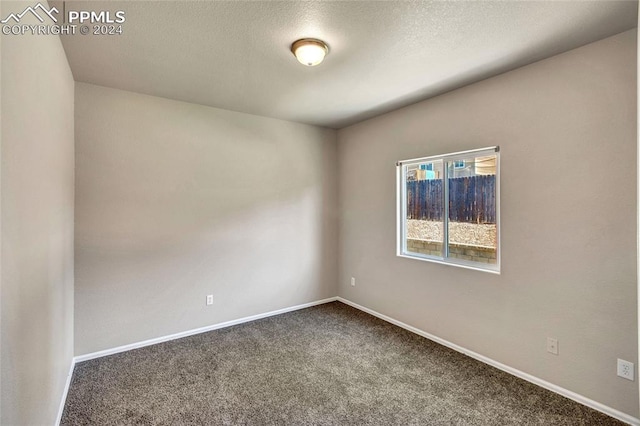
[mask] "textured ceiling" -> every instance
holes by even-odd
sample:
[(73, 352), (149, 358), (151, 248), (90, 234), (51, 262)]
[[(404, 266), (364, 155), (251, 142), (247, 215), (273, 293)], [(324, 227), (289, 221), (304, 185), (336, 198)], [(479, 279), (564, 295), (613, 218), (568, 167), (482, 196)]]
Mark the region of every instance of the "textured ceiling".
[[(62, 38), (75, 80), (79, 81), (237, 111), (330, 127), (338, 128), (635, 27), (637, 23), (637, 3), (633, 1), (468, 1), (379, 2), (273, 1), (174, 1), (142, 2), (93, 1), (89, 2), (66, 2), (67, 9), (126, 11), (124, 34), (117, 36), (76, 35)], [(320, 38), (330, 46), (330, 52), (322, 65), (311, 68), (300, 65), (289, 51), (291, 42), (304, 37)]]

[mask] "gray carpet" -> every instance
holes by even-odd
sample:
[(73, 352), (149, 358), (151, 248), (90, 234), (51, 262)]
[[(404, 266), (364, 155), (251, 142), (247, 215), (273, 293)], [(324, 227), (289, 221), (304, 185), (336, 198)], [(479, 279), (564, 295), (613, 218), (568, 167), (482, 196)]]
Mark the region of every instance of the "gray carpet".
[(427, 425), (616, 425), (623, 424), (600, 413), (338, 302), (319, 306), (81, 363), (76, 365), (61, 425)]

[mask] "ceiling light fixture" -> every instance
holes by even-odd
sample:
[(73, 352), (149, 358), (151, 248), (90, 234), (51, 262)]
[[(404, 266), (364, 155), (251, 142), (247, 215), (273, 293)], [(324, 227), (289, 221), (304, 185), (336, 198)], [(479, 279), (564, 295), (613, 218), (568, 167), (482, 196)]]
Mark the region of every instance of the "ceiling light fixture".
[(291, 50), (301, 64), (308, 66), (315, 66), (321, 63), (328, 52), (328, 46), (323, 41), (316, 39), (306, 38), (295, 41), (291, 46)]

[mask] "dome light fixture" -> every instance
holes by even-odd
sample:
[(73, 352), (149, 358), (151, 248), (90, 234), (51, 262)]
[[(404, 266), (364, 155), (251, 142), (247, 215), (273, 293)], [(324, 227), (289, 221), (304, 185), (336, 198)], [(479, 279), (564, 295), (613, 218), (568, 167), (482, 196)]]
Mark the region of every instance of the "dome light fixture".
[(321, 63), (328, 52), (328, 46), (321, 40), (309, 38), (306, 38), (295, 41), (291, 46), (291, 50), (301, 64), (308, 66), (315, 66)]

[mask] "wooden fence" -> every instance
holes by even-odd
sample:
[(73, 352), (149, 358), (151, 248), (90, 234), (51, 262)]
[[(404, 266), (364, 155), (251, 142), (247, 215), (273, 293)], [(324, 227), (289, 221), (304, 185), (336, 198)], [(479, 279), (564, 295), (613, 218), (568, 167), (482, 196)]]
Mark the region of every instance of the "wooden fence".
[[(492, 224), (496, 223), (496, 185), (495, 175), (482, 175), (470, 177), (449, 178), (449, 220), (457, 222), (464, 222)], [(444, 209), (442, 204), (443, 194), (443, 180), (439, 179), (407, 181), (407, 219), (413, 219), (442, 221)]]

